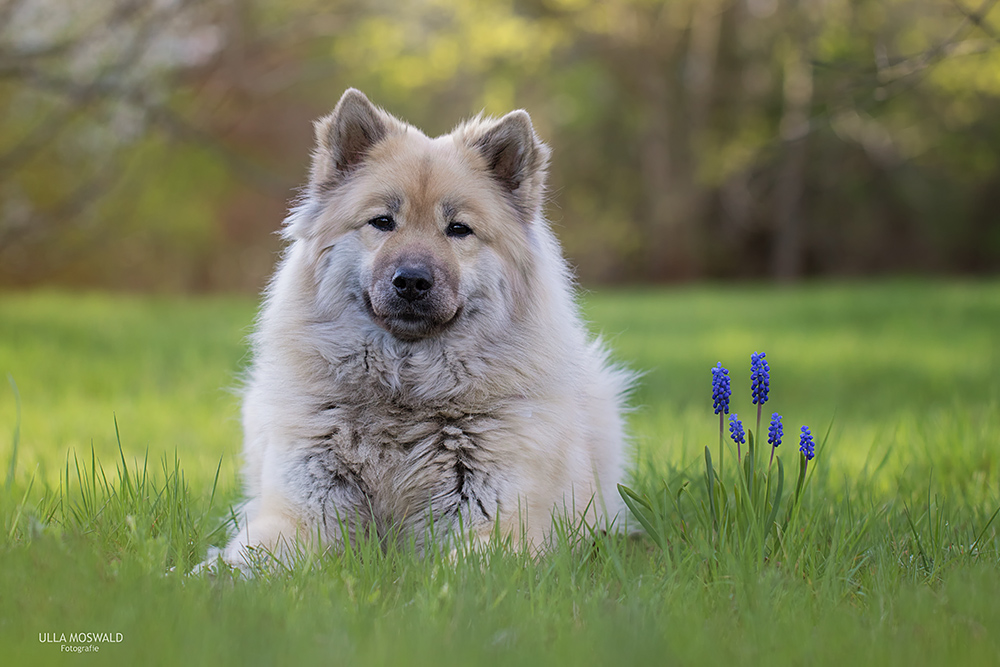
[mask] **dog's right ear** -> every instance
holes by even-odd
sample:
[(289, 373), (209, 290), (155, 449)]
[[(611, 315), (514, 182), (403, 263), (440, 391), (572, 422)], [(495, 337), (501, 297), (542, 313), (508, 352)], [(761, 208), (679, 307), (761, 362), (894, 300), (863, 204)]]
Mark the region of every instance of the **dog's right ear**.
[(316, 148), (313, 158), (311, 183), (313, 187), (326, 187), (337, 184), (348, 174), (360, 165), (373, 147), (393, 132), (401, 128), (402, 124), (388, 113), (373, 105), (363, 93), (351, 87), (343, 95), (331, 114), (315, 121)]

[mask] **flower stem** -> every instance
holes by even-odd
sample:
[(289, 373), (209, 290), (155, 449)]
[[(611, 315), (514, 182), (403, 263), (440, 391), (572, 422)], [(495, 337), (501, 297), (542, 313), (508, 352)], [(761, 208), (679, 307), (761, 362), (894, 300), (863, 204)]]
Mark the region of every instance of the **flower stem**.
[(718, 472), (718, 476), (721, 482), (723, 474), (723, 459), (724, 437), (724, 413), (721, 411), (719, 412), (720, 422), (719, 451)]
[(757, 411), (757, 415), (756, 428), (754, 436), (755, 445), (759, 450), (760, 436), (760, 427), (761, 415), (763, 403), (758, 403)]

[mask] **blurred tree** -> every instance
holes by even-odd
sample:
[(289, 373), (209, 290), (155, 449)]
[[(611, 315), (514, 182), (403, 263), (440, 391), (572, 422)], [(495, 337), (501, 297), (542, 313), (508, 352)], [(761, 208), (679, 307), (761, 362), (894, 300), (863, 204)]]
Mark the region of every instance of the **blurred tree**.
[(326, 112), (348, 84), (363, 88), (378, 103), (434, 134), (480, 109), (496, 115), (518, 106), (529, 108), (541, 134), (555, 147), (550, 215), (585, 280), (647, 280), (749, 276), (795, 279), (804, 275), (913, 271), (994, 271), (1000, 267), (1000, 0), (288, 0), (0, 0), (0, 283), (60, 282), (182, 289), (259, 287), (278, 246), (273, 232), (305, 170), (311, 139), (310, 119)]
[(806, 165), (807, 138), (810, 131), (810, 117), (813, 93), (813, 64), (807, 60), (814, 32), (811, 21), (800, 1), (793, 0), (788, 10), (788, 16), (791, 29), (784, 41), (784, 55), (781, 117), (779, 127), (783, 155), (779, 169), (775, 197), (775, 238), (772, 263), (774, 276), (781, 280), (791, 280), (801, 276), (803, 264), (803, 227), (801, 202)]
[[(1, 0), (0, 9), (0, 98), (3, 102), (0, 126), (0, 261), (5, 279), (31, 281), (57, 276), (72, 280), (72, 263), (98, 253), (103, 257), (93, 269), (110, 268), (106, 251), (133, 251), (123, 233), (147, 236), (148, 245), (176, 244), (183, 254), (193, 253), (212, 235), (214, 208), (223, 183), (218, 168), (203, 164), (205, 151), (229, 158), (231, 153), (218, 149), (217, 137), (197, 126), (198, 107), (185, 97), (178, 75), (216, 59), (225, 47), (224, 2), (93, 0), (66, 3), (59, 0)], [(123, 280), (132, 262), (120, 262), (113, 280)], [(135, 258), (141, 262), (157, 250), (148, 246)], [(153, 162), (159, 165), (152, 175), (144, 169)], [(178, 152), (176, 140), (188, 142)], [(244, 166), (230, 159), (229, 166)]]

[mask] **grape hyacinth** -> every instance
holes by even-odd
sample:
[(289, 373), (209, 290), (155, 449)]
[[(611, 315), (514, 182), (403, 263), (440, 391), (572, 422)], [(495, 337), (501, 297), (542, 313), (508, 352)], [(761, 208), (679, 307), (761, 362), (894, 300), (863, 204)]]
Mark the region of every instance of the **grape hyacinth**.
[(801, 426), (800, 451), (805, 457), (807, 462), (812, 460), (815, 456), (813, 437), (808, 426)]
[(730, 426), (729, 428), (731, 437), (737, 446), (738, 461), (741, 458), (740, 444), (745, 443), (745, 434), (743, 426), (736, 413), (734, 413), (729, 416)]
[[(709, 515), (716, 539), (734, 511), (756, 526), (763, 517), (758, 511), (762, 507), (768, 510), (766, 525), (768, 532), (764, 539), (780, 539), (780, 529), (777, 534), (770, 532), (776, 526), (781, 527), (778, 517), (785, 481), (785, 462), (775, 455), (784, 438), (783, 416), (777, 412), (772, 412), (763, 433), (761, 429), (762, 407), (769, 400), (770, 380), (770, 367), (764, 352), (754, 352), (751, 356), (751, 386), (752, 402), (757, 408), (756, 431), (751, 422), (745, 425), (734, 410), (730, 414), (731, 404), (731, 380), (729, 371), (719, 361), (712, 370), (712, 394), (715, 414), (719, 415), (719, 456), (717, 464), (713, 461), (709, 446), (705, 447), (705, 480), (709, 496)], [(806, 484), (810, 462), (815, 458), (816, 446), (809, 426), (801, 426), (797, 480), (795, 484), (794, 497), (788, 501), (788, 522)], [(729, 497), (722, 462), (727, 448), (725, 424), (727, 414), (729, 436), (735, 444), (737, 460), (737, 483)], [(758, 452), (765, 438), (771, 449), (768, 467), (758, 466)], [(735, 510), (730, 511), (727, 497), (736, 500)], [(747, 460), (743, 459), (742, 447), (747, 444)], [(778, 458), (776, 475), (774, 468)], [(634, 502), (638, 496), (630, 496)]]
[(761, 405), (768, 400), (769, 386), (769, 365), (765, 359), (766, 353), (758, 353), (754, 352), (751, 357), (751, 378), (753, 403)]
[(712, 388), (715, 414), (723, 413), (728, 414), (731, 394), (731, 383), (728, 370), (722, 367), (721, 362), (719, 362), (716, 367), (712, 369)]
[(757, 405), (757, 415), (755, 435), (755, 441), (759, 443), (760, 435), (760, 426), (762, 407), (764, 403), (768, 400), (769, 386), (769, 365), (765, 359), (766, 353), (760, 353), (754, 352), (751, 356), (751, 386), (753, 403)]
[(719, 473), (721, 477), (723, 468), (724, 414), (728, 414), (731, 392), (731, 384), (728, 370), (722, 367), (721, 362), (718, 362), (716, 367), (712, 369), (712, 392), (715, 414), (719, 414)]
[(783, 433), (783, 428), (781, 415), (773, 412), (768, 430), (768, 443), (772, 446), (772, 450), (770, 459), (769, 466), (773, 463), (775, 448), (781, 444)]

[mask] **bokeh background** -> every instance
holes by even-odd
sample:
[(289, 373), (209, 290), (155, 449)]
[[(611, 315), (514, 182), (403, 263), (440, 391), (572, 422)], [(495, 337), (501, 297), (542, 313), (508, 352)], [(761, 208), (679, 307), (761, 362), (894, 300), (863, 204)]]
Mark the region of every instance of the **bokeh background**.
[(0, 287), (51, 285), (161, 291), (258, 291), (266, 281), (280, 244), (275, 232), (306, 171), (312, 140), (311, 120), (329, 111), (347, 85), (362, 88), (372, 100), (433, 135), (482, 110), (495, 115), (523, 106), (554, 150), (548, 213), (581, 280), (586, 284), (745, 278), (791, 280), (815, 276), (995, 273), (1000, 266), (1000, 11), (995, 0), (410, 0), (0, 0)]

